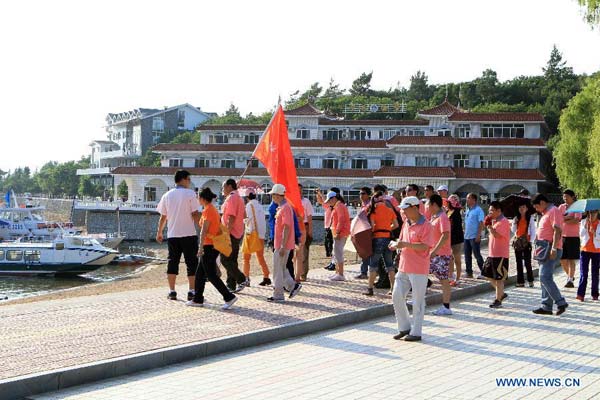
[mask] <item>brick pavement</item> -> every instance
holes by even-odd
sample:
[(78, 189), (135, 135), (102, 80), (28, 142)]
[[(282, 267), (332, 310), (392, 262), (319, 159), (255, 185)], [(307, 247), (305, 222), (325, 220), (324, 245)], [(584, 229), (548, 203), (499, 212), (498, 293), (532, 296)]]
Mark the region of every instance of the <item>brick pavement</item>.
[[(323, 317), (392, 302), (384, 289), (376, 296), (371, 298), (362, 295), (366, 281), (330, 282), (326, 278), (330, 273), (319, 267), (310, 271), (309, 280), (298, 297), (284, 304), (270, 304), (264, 299), (273, 292), (270, 288), (254, 287), (244, 290), (233, 310), (226, 312), (220, 310), (221, 299), (211, 285), (207, 285), (207, 306), (200, 308), (185, 307), (183, 302), (166, 301), (166, 291), (161, 288), (23, 304), (0, 306), (0, 336), (2, 340), (0, 351), (3, 367), (0, 371), (0, 379), (56, 369), (172, 346), (195, 342)], [(358, 271), (358, 265), (347, 267), (349, 278)], [(463, 287), (482, 284), (480, 280), (467, 280)], [(186, 294), (186, 286), (179, 286), (178, 293)], [(440, 288), (436, 283), (431, 291), (438, 292)]]
[[(293, 339), (106, 381), (33, 397), (38, 400), (79, 399), (162, 399), (166, 398), (239, 399), (279, 399), (286, 396), (301, 399), (401, 399), (587, 399), (600, 398), (600, 323), (597, 317), (600, 306), (599, 302), (574, 303), (574, 288), (564, 292), (571, 299), (569, 308), (563, 316), (536, 316), (529, 311), (539, 300), (539, 288), (510, 288), (502, 309), (492, 310), (487, 307), (492, 294), (480, 295), (456, 302), (453, 317), (437, 317), (430, 314), (435, 306), (427, 308), (422, 343), (395, 342), (391, 337), (397, 330), (393, 317), (389, 317), (300, 338)], [(560, 378), (564, 385), (566, 377), (580, 379), (580, 387), (498, 387), (495, 378)]]

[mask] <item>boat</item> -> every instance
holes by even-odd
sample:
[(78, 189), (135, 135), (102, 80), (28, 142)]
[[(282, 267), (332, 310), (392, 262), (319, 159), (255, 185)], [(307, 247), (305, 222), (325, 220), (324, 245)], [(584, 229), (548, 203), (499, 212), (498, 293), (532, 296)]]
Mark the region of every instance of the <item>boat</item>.
[(52, 239), (65, 234), (76, 235), (81, 232), (75, 229), (72, 223), (59, 223), (46, 221), (43, 217), (44, 207), (39, 206), (37, 207), (14, 207), (0, 208), (0, 239), (5, 240), (15, 240), (21, 237), (36, 238)]
[(108, 248), (117, 249), (124, 239), (125, 238), (124, 234), (116, 232), (117, 233), (108, 233), (104, 234), (98, 233), (91, 233), (93, 234), (88, 233), (86, 236), (96, 239), (99, 243)]
[(0, 242), (0, 275), (79, 275), (88, 273), (108, 264), (118, 256), (118, 251), (102, 246), (97, 240), (88, 237), (72, 235), (66, 235), (49, 241), (21, 239), (13, 242)]

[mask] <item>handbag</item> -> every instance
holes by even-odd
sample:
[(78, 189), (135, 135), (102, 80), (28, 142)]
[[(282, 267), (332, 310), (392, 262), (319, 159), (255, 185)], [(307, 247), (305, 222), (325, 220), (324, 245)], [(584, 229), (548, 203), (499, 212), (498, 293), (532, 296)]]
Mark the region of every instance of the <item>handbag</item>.
[(506, 280), (508, 277), (508, 264), (505, 258), (495, 257), (488, 257), (485, 261), (482, 268), (482, 276), (495, 280)]
[(551, 246), (551, 242), (547, 240), (539, 240), (539, 239), (535, 241), (535, 247), (533, 257), (533, 259), (542, 262), (546, 261), (549, 258)]
[(243, 239), (242, 246), (242, 254), (252, 254), (264, 249), (264, 241), (260, 239), (259, 235), (257, 231), (257, 222), (254, 207), (251, 203), (252, 212), (254, 224), (254, 230), (250, 233), (246, 232)]
[(221, 224), (220, 229), (220, 233), (214, 235), (208, 234), (207, 237), (212, 240), (214, 248), (226, 257), (228, 257), (231, 255), (232, 251), (231, 237), (230, 237), (228, 229), (225, 225)]
[(512, 242), (512, 245), (516, 253), (517, 252), (522, 252), (528, 250), (530, 246), (530, 242), (528, 241), (526, 236), (522, 236), (518, 237), (515, 237)]

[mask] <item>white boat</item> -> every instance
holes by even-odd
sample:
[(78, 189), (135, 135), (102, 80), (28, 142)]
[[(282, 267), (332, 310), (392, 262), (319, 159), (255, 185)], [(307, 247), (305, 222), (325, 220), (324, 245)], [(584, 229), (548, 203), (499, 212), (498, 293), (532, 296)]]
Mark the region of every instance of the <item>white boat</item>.
[(32, 238), (41, 238), (52, 239), (65, 234), (77, 235), (80, 232), (74, 228), (72, 223), (55, 223), (47, 221), (43, 218), (44, 207), (27, 207), (25, 208), (17, 207), (11, 208), (0, 208), (0, 239), (5, 240), (14, 240), (21, 237)]
[(75, 275), (88, 273), (108, 264), (118, 256), (118, 252), (112, 249), (103, 246), (93, 238), (67, 235), (50, 241), (28, 241), (20, 240), (0, 243), (0, 275), (42, 275), (46, 274)]
[(117, 248), (125, 238), (124, 234), (120, 233), (95, 234), (94, 234), (88, 233), (86, 236), (96, 239), (99, 243), (108, 248), (117, 249)]

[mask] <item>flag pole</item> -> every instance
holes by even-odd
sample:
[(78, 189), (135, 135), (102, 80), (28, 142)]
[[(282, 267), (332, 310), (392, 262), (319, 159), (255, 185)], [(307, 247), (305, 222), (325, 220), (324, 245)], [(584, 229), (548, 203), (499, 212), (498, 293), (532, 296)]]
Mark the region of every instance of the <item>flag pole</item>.
[(259, 143), (266, 132), (271, 125), (275, 116), (277, 112), (277, 109), (281, 103), (281, 96), (279, 96), (277, 105), (276, 106), (272, 116), (268, 124), (255, 147), (255, 148), (252, 153), (250, 158), (247, 162), (247, 164), (245, 168), (240, 177), (240, 182), (246, 174), (250, 166), (250, 164), (255, 153)]

